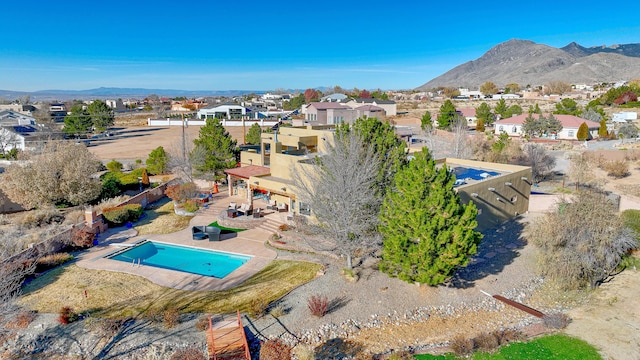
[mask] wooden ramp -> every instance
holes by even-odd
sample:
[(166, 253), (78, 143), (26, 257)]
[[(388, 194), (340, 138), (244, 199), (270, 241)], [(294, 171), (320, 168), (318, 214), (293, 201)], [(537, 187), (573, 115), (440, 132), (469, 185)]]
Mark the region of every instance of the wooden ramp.
[(208, 356), (210, 360), (225, 360), (238, 359), (251, 360), (248, 344), (241, 319), (239, 311), (237, 313), (237, 321), (217, 322), (215, 328), (210, 315), (209, 318), (209, 328), (207, 334)]

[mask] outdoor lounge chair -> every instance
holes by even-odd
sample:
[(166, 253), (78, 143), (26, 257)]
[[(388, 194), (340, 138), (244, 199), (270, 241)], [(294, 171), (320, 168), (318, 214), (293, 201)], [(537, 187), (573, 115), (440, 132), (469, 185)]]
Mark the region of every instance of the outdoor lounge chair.
[(276, 200), (269, 200), (269, 202), (266, 208), (270, 210), (274, 210), (278, 207), (277, 206)]
[(209, 239), (209, 241), (220, 241), (220, 237), (221, 229), (217, 227), (211, 226), (192, 226), (192, 236), (193, 240), (200, 240)]
[(288, 210), (288, 205), (284, 203), (278, 203), (277, 206), (278, 212), (287, 212)]
[(228, 209), (232, 209), (236, 210), (237, 208), (237, 203), (235, 202), (230, 202)]
[(253, 217), (256, 218), (260, 218), (262, 214), (261, 213), (261, 208), (258, 208), (253, 211)]
[(246, 216), (249, 215), (251, 215), (252, 211), (252, 206), (249, 204), (243, 203), (240, 208), (237, 209), (238, 212), (241, 213)]

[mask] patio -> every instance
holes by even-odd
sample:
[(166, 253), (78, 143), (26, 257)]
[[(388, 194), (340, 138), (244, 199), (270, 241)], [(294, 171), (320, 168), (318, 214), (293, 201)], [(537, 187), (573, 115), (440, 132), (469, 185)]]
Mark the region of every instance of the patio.
[[(279, 222), (286, 222), (286, 214), (275, 211), (265, 211), (259, 219), (249, 215), (228, 219), (226, 211), (230, 202), (242, 203), (246, 198), (229, 196), (222, 192), (214, 195), (206, 208), (201, 208), (191, 220), (187, 228), (175, 233), (139, 236), (136, 231), (125, 227), (110, 229), (100, 239), (100, 243), (78, 257), (77, 265), (84, 268), (122, 272), (142, 276), (159, 285), (184, 290), (224, 290), (237, 286), (261, 270), (277, 257), (276, 252), (264, 246), (265, 242), (273, 233), (258, 226), (269, 217)], [(148, 239), (178, 245), (246, 255), (253, 257), (249, 261), (227, 276), (221, 279), (141, 265), (108, 259), (105, 257), (124, 248)], [(220, 235), (220, 241), (196, 240), (192, 239), (192, 226), (202, 226), (217, 222), (223, 226), (248, 229), (242, 232)], [(254, 208), (266, 209), (267, 205), (263, 200), (254, 200), (253, 204)]]

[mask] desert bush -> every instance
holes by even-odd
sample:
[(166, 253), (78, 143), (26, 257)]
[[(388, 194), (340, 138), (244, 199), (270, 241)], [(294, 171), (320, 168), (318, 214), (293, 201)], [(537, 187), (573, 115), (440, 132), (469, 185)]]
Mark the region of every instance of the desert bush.
[(291, 354), (292, 348), (288, 345), (278, 339), (270, 339), (260, 344), (260, 360), (287, 360), (291, 359)]
[(623, 160), (619, 160), (613, 161), (608, 162), (604, 165), (604, 169), (607, 173), (607, 175), (613, 177), (617, 179), (625, 177), (630, 175), (629, 166), (627, 162)]
[(194, 326), (198, 331), (205, 331), (209, 329), (209, 317), (207, 316), (202, 316), (198, 318)]
[(468, 338), (461, 334), (457, 334), (451, 341), (449, 345), (453, 352), (458, 356), (466, 356), (472, 353), (474, 349), (474, 343), (473, 339)]
[(281, 224), (278, 229), (281, 231), (286, 231), (290, 230), (290, 226), (287, 224)]
[(255, 319), (258, 318), (262, 317), (265, 313), (268, 306), (268, 304), (264, 299), (260, 298), (253, 298), (250, 302), (248, 306), (249, 306), (248, 312), (251, 317)]
[(183, 204), (183, 209), (188, 212), (190, 212), (192, 213), (197, 211), (199, 207), (196, 201), (192, 199), (187, 199)]
[(571, 321), (570, 317), (563, 313), (554, 312), (549, 314), (545, 314), (543, 318), (543, 323), (545, 327), (552, 329), (562, 329), (566, 328)]
[(269, 314), (274, 317), (277, 318), (278, 318), (285, 315), (287, 312), (285, 308), (282, 304), (279, 304), (270, 309)]
[(61, 214), (59, 210), (51, 208), (47, 209), (41, 209), (29, 211), (24, 213), (24, 215), (20, 217), (19, 224), (24, 227), (29, 228), (41, 227), (46, 225), (55, 224), (61, 224), (64, 220), (64, 215)]
[(125, 324), (132, 320), (129, 318), (114, 318), (112, 319), (103, 319), (100, 323), (100, 327), (104, 333), (110, 336), (114, 336), (121, 331)]
[(195, 348), (197, 347), (190, 347), (179, 349), (169, 358), (172, 360), (207, 360), (202, 350)]
[(59, 313), (58, 321), (62, 324), (68, 324), (78, 320), (79, 316), (78, 314), (74, 312), (72, 308), (67, 306), (63, 306), (65, 307), (62, 307)]
[(164, 309), (162, 314), (164, 327), (168, 329), (171, 328), (175, 327), (179, 322), (179, 316), (180, 314), (177, 308), (173, 307), (169, 307), (165, 309)]
[(74, 256), (68, 253), (65, 252), (61, 253), (57, 253), (44, 256), (37, 259), (36, 272), (42, 272), (55, 267), (59, 265), (63, 264), (74, 259)]
[(498, 341), (499, 345), (505, 345), (509, 343), (523, 341), (526, 339), (525, 335), (521, 332), (517, 330), (511, 329), (507, 329), (503, 330), (499, 330), (492, 332)]
[(296, 359), (301, 360), (316, 360), (315, 353), (312, 347), (311, 347), (307, 345), (299, 344), (295, 346), (295, 347), (292, 351), (292, 352)]
[(73, 246), (79, 248), (86, 248), (92, 246), (95, 238), (95, 234), (91, 232), (88, 228), (82, 227), (84, 228), (73, 228), (71, 236), (71, 241)]
[(28, 327), (35, 319), (37, 315), (37, 313), (33, 311), (22, 311), (16, 315), (12, 320), (8, 321), (5, 325), (7, 329), (24, 329)]
[(495, 333), (482, 333), (475, 337), (473, 341), (476, 349), (487, 352), (491, 352), (498, 348), (500, 344), (499, 340)]
[(640, 210), (634, 209), (628, 209), (621, 212), (621, 217), (625, 226), (626, 226), (632, 230), (636, 233), (636, 239), (640, 240)]
[(310, 312), (313, 316), (319, 317), (323, 317), (327, 313), (329, 304), (328, 298), (324, 295), (313, 295), (308, 298), (307, 302), (308, 308)]

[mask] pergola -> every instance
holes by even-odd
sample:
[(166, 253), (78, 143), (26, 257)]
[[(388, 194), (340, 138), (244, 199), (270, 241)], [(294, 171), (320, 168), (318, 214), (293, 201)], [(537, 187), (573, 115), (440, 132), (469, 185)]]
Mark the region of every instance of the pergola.
[(251, 191), (249, 188), (249, 178), (253, 176), (263, 176), (270, 175), (271, 171), (270, 168), (261, 166), (252, 165), (228, 169), (224, 171), (227, 175), (229, 196), (233, 196), (233, 192), (235, 187), (241, 182), (246, 184), (247, 190), (247, 199), (251, 204), (252, 196)]

